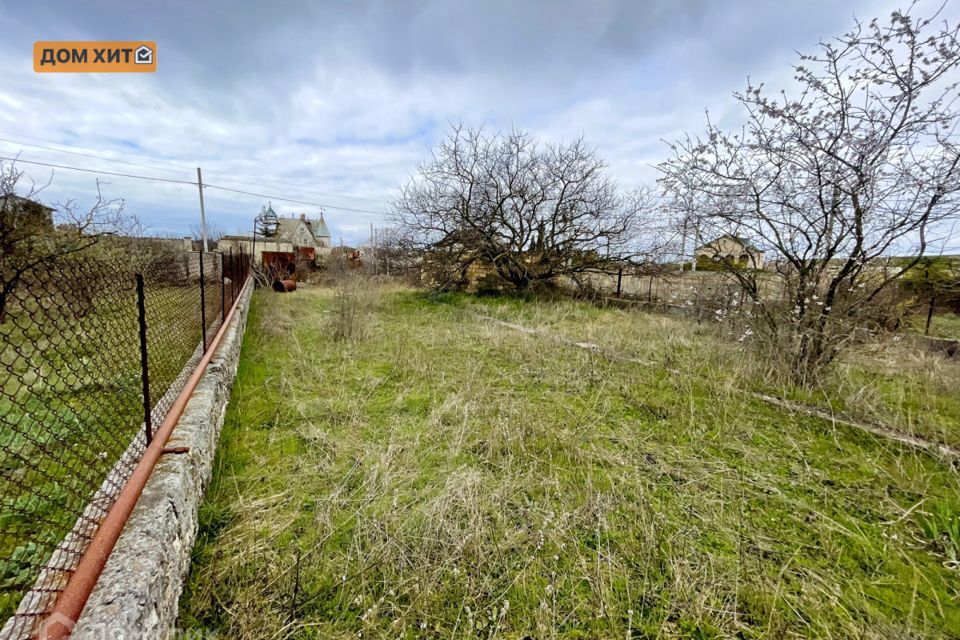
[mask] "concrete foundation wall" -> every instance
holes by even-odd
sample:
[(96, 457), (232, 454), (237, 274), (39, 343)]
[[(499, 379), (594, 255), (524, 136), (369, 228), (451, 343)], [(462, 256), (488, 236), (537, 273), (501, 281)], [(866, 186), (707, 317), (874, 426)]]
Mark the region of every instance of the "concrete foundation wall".
[(186, 407), (185, 411), (171, 437), (167, 447), (189, 447), (189, 452), (181, 454), (165, 453), (155, 468), (71, 636), (77, 640), (134, 639), (168, 639), (174, 635), (180, 595), (190, 567), (191, 552), (198, 529), (198, 509), (211, 476), (213, 460), (238, 363), (252, 290), (249, 286), (243, 294), (231, 324)]

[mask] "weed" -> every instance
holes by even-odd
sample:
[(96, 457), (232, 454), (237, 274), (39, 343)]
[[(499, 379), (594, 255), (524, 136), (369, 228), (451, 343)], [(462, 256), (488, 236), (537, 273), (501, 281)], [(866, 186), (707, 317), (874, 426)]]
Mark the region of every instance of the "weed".
[(339, 277), (335, 284), (333, 301), (330, 316), (331, 335), (338, 340), (349, 340), (362, 338), (365, 330), (369, 323), (369, 318), (375, 307), (377, 294), (376, 289), (367, 286), (367, 280), (359, 275), (348, 272)]
[(925, 537), (941, 552), (945, 555), (951, 565), (960, 568), (960, 502), (938, 501), (929, 507), (929, 511), (921, 513), (918, 519), (918, 523)]

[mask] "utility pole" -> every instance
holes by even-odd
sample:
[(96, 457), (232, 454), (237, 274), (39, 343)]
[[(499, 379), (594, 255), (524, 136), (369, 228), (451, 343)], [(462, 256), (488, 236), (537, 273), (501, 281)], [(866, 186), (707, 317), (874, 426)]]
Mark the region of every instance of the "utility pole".
[(257, 219), (255, 217), (253, 227), (252, 244), (252, 248), (251, 253), (252, 259), (255, 263), (256, 254), (255, 249), (256, 249), (257, 227)]
[(202, 248), (203, 252), (209, 252), (207, 230), (205, 218), (205, 214), (201, 168), (197, 166), (198, 187), (199, 191), (200, 207), (201, 230)]

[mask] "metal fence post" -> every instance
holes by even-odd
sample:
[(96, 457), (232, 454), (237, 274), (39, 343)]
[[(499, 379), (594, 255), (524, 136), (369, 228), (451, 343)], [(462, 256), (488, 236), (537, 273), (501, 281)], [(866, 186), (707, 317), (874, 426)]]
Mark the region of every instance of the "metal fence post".
[(201, 250), (199, 253), (199, 267), (200, 289), (200, 308), (202, 331), (202, 345), (204, 354), (207, 350), (207, 339), (205, 305), (205, 283), (203, 253)]
[(623, 271), (622, 267), (618, 269), (617, 280), (616, 295), (617, 299), (621, 297), (622, 285), (622, 279)]
[(151, 405), (149, 383), (149, 373), (145, 303), (144, 282), (143, 275), (138, 273), (136, 277), (136, 287), (138, 312), (140, 355), (142, 390), (146, 444), (149, 445), (153, 438), (151, 412)]
[(220, 265), (221, 287), (221, 326), (224, 322), (226, 317), (226, 300), (225, 289), (226, 285), (225, 266), (225, 259), (224, 254), (220, 251)]

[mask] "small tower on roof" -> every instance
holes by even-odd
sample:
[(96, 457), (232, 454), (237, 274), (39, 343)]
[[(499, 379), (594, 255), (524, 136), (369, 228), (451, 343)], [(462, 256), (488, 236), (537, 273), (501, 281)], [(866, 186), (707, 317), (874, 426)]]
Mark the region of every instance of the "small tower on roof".
[(272, 208), (272, 203), (268, 202), (267, 207), (262, 208), (261, 212), (257, 218), (256, 223), (256, 230), (257, 234), (266, 237), (275, 237), (279, 228), (279, 219), (276, 213)]
[[(321, 208), (319, 219), (315, 224), (313, 231), (316, 238), (325, 246), (329, 246), (329, 240), (331, 236), (330, 232), (325, 221), (323, 210)], [(321, 240), (325, 238), (328, 241), (324, 244)]]

